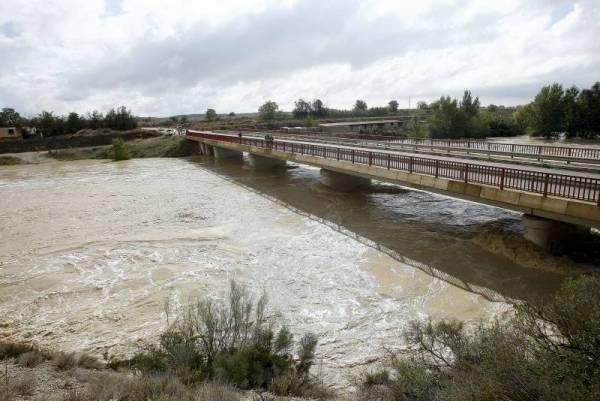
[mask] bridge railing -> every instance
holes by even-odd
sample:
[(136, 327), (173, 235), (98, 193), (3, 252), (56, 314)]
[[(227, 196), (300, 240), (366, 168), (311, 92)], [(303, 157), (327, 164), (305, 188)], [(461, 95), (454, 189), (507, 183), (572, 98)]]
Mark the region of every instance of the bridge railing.
[(191, 131), (188, 136), (211, 140), (235, 143), (289, 153), (307, 155), (408, 172), (473, 183), (540, 194), (544, 196), (552, 196), (595, 203), (600, 207), (600, 178), (570, 175), (485, 165), (474, 163), (467, 163), (357, 149), (345, 148), (328, 145), (318, 145), (277, 140), (271, 142), (257, 138), (240, 138), (235, 136)]
[(408, 145), (432, 147), (470, 151), (479, 151), (504, 153), (518, 155), (539, 156), (540, 158), (547, 157), (558, 157), (568, 159), (577, 159), (596, 160), (600, 162), (600, 148), (578, 147), (569, 147), (542, 145), (503, 143), (479, 141), (461, 140), (427, 139), (394, 139), (387, 142), (402, 145)]

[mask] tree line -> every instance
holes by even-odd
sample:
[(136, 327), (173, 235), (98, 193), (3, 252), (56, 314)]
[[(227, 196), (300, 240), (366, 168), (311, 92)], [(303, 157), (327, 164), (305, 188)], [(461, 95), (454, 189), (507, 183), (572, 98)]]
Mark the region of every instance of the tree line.
[[(384, 116), (398, 112), (399, 104), (396, 100), (391, 100), (386, 107), (373, 107), (369, 108), (367, 104), (364, 100), (358, 99), (351, 110), (344, 110), (326, 107), (321, 99), (316, 99), (309, 101), (301, 98), (294, 102), (295, 106), (292, 112), (292, 116), (297, 119), (317, 118), (364, 117), (373, 117)], [(287, 113), (280, 111), (277, 103), (270, 100), (259, 107), (258, 112), (260, 119), (266, 121), (288, 117)]]
[[(137, 128), (138, 124), (136, 118), (129, 109), (124, 106), (112, 108), (105, 114), (95, 110), (84, 115), (72, 112), (65, 116), (55, 114), (49, 111), (43, 111), (34, 117), (29, 119), (21, 116), (18, 112), (11, 108), (4, 108), (0, 113), (0, 127), (13, 126), (23, 128), (26, 136), (34, 133), (45, 137), (64, 135), (72, 135), (83, 129), (94, 129), (106, 128), (114, 130), (123, 131)], [(32, 132), (28, 131), (33, 128)]]
[(515, 117), (517, 122), (527, 133), (537, 136), (552, 137), (563, 133), (568, 137), (576, 137), (593, 138), (600, 135), (600, 82), (597, 82), (588, 89), (581, 90), (575, 86), (565, 89), (561, 85), (556, 83), (542, 88), (531, 103), (518, 108)]
[[(418, 102), (416, 117), (406, 127), (420, 136), (427, 136), (437, 138), (481, 138), (491, 136), (511, 136), (526, 134), (550, 138), (562, 134), (568, 137), (579, 137), (592, 138), (600, 136), (600, 81), (588, 88), (581, 90), (574, 86), (565, 90), (561, 85), (556, 83), (542, 88), (531, 103), (524, 106), (514, 107), (497, 106), (492, 104), (485, 107), (481, 106), (479, 98), (473, 96), (470, 90), (465, 90), (461, 100), (444, 95), (430, 104), (422, 101)], [(296, 119), (362, 117), (380, 117), (397, 113), (399, 105), (396, 100), (390, 101), (386, 107), (369, 107), (364, 100), (358, 99), (351, 110), (343, 110), (326, 107), (321, 99), (310, 101), (300, 98), (295, 103), (292, 115)], [(277, 103), (269, 100), (258, 108), (259, 119), (266, 121), (287, 118), (290, 114), (280, 111)]]

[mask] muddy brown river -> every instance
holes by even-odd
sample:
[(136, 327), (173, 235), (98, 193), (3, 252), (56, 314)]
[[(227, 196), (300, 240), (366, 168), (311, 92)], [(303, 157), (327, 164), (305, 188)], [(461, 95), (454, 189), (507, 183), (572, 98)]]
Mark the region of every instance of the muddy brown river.
[(229, 279), (235, 279), (257, 294), (264, 290), (269, 294), (270, 306), (295, 333), (313, 332), (319, 335), (319, 368), (330, 383), (345, 383), (384, 353), (383, 349), (401, 346), (401, 332), (412, 319), (458, 318), (471, 322), (492, 318), (509, 309), (503, 299), (544, 296), (557, 287), (560, 275), (526, 269), (473, 243), (473, 237), (482, 230), (492, 228), (504, 235), (519, 235), (519, 215), (504, 210), (379, 183), (365, 192), (339, 194), (319, 184), (319, 170), (297, 164), (281, 170), (252, 170), (247, 163), (193, 159), (140, 159), (117, 163), (105, 161), (49, 162), (39, 164), (0, 167), (0, 338), (32, 340), (54, 348), (120, 355), (130, 353), (141, 340), (152, 340), (166, 324), (164, 304), (181, 305), (198, 296), (225, 297)]

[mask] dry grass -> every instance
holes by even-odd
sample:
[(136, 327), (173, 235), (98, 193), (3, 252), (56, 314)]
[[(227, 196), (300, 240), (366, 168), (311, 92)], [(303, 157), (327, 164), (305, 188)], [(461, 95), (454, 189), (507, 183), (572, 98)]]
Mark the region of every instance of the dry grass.
[(31, 397), (33, 394), (37, 385), (35, 377), (32, 372), (24, 375), (11, 384), (15, 392), (19, 395), (23, 397)]
[(33, 350), (20, 355), (17, 359), (17, 363), (21, 366), (30, 368), (38, 365), (46, 359), (46, 356), (41, 352), (37, 350)]
[(73, 353), (68, 353), (60, 352), (53, 355), (52, 362), (56, 369), (63, 371), (73, 369), (77, 364), (77, 359)]
[(37, 350), (33, 346), (26, 344), (22, 343), (4, 342), (0, 342), (0, 361), (9, 358), (17, 358), (26, 353), (32, 351)]
[(63, 401), (89, 401), (89, 398), (86, 393), (78, 390), (71, 390), (63, 397)]
[(240, 397), (239, 393), (233, 391), (232, 388), (225, 385), (214, 383), (205, 383), (196, 388), (194, 401), (239, 401)]
[(9, 385), (8, 387), (5, 383), (1, 383), (0, 386), (0, 401), (13, 401), (17, 398), (17, 393), (13, 387)]
[(179, 382), (175, 377), (169, 377), (127, 376), (121, 373), (111, 372), (103, 372), (92, 375), (89, 379), (88, 384), (84, 392), (78, 391), (72, 391), (66, 394), (62, 401), (109, 401), (113, 400), (126, 401), (146, 401), (150, 400), (169, 401), (240, 401), (240, 395), (231, 388), (223, 385), (211, 383), (205, 383), (196, 388), (187, 387)]
[(0, 156), (0, 165), (16, 165), (23, 164), (23, 162), (20, 158), (9, 156)]
[(96, 358), (87, 354), (81, 354), (77, 359), (77, 366), (78, 366), (85, 369), (94, 370), (98, 370), (103, 368), (104, 367), (103, 363)]

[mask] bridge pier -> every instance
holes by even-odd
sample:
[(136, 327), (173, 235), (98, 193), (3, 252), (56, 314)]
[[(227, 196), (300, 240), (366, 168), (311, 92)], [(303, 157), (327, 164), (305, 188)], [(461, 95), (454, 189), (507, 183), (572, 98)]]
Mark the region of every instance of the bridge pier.
[(266, 169), (278, 167), (286, 167), (286, 161), (284, 160), (261, 156), (250, 153), (249, 158), (250, 165), (255, 168), (261, 168)]
[(239, 159), (243, 158), (243, 152), (235, 150), (228, 149), (215, 146), (210, 146), (214, 155), (215, 159), (219, 160), (240, 158)]
[(195, 155), (209, 156), (213, 156), (213, 147), (207, 144), (206, 143), (193, 141), (192, 144), (192, 154)]
[(343, 192), (349, 192), (356, 189), (369, 186), (371, 182), (371, 179), (337, 172), (325, 169), (320, 169), (320, 182), (325, 185), (335, 190)]
[(548, 251), (558, 253), (562, 252), (567, 244), (568, 240), (574, 236), (585, 235), (591, 228), (573, 224), (561, 222), (531, 215), (525, 214), (522, 216), (524, 231), (524, 238), (538, 246)]

